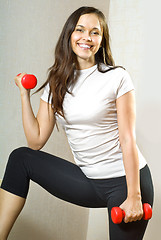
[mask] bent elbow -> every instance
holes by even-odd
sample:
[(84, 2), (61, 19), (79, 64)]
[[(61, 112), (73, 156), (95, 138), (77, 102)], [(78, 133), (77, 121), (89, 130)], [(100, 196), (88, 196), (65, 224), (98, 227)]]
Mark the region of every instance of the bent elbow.
[(37, 150), (38, 151), (42, 149), (43, 145), (39, 144), (34, 144), (28, 143), (28, 147), (32, 149), (33, 150)]

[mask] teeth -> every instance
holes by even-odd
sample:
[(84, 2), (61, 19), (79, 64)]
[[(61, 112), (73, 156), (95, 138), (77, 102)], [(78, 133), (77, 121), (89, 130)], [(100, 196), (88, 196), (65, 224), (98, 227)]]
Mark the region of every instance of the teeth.
[(87, 45), (83, 44), (79, 44), (79, 46), (83, 48), (87, 48), (90, 49), (91, 47)]

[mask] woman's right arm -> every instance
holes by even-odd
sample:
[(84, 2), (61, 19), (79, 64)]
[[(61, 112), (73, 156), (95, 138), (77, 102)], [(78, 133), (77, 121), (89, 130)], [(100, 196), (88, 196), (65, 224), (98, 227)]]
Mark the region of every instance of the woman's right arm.
[(22, 107), (22, 118), (24, 130), (27, 141), (29, 147), (35, 150), (40, 150), (45, 144), (49, 138), (53, 130), (55, 123), (55, 119), (53, 111), (51, 105), (40, 99), (40, 104), (38, 112), (36, 118), (33, 112), (30, 100), (30, 90), (27, 90), (22, 86), (21, 81), (22, 76), (23, 77), (24, 73), (17, 77), (16, 75), (15, 80), (20, 90)]

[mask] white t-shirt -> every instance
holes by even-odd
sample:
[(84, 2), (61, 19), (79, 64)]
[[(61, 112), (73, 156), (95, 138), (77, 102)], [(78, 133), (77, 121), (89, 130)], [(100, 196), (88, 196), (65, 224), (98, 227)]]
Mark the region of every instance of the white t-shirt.
[[(134, 87), (130, 77), (127, 71), (121, 68), (117, 68), (108, 72), (104, 73), (99, 72), (96, 65), (90, 68), (82, 70), (78, 70), (80, 75), (72, 90), (73, 95), (66, 93), (63, 104), (63, 107), (66, 118), (66, 120), (56, 113), (56, 117), (63, 127), (65, 131), (76, 163), (82, 170), (87, 177), (94, 179), (103, 179), (124, 176), (125, 172), (123, 162), (122, 152), (119, 139), (119, 135), (117, 119), (116, 99), (128, 92), (134, 89)], [(139, 157), (140, 169), (146, 165), (146, 161), (137, 147)], [(48, 101), (49, 85), (47, 85), (44, 90), (41, 99), (47, 102)], [(103, 69), (108, 69), (108, 66), (102, 65)]]

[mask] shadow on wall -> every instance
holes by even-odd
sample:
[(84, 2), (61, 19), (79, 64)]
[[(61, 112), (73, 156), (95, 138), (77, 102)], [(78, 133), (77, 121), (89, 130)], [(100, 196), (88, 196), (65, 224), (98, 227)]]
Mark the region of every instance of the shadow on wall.
[[(39, 225), (32, 221), (27, 218), (21, 218), (20, 222), (19, 220), (17, 221), (18, 225), (18, 229), (17, 229), (15, 224), (15, 228), (12, 231), (10, 235), (9, 239), (19, 239), (20, 236), (24, 237), (23, 238), (23, 240), (27, 240), (31, 239), (38, 240), (45, 240), (43, 239), (52, 240), (56, 240), (58, 239), (57, 236), (54, 236), (54, 233), (52, 238), (50, 234), (47, 230), (45, 232), (43, 228), (42, 230)], [(24, 232), (25, 234), (25, 235), (23, 234)]]
[[(32, 239), (37, 240), (67, 240), (72, 239), (81, 240), (85, 240), (87, 231), (88, 223), (88, 209), (86, 208), (80, 207), (73, 204), (68, 203), (64, 204), (64, 201), (57, 198), (48, 193), (43, 189), (35, 183), (31, 182), (30, 191), (23, 211), (20, 215), (11, 232), (8, 239), (11, 240), (17, 240), (21, 239), (26, 240)], [(81, 226), (83, 227), (83, 232), (81, 227)]]

